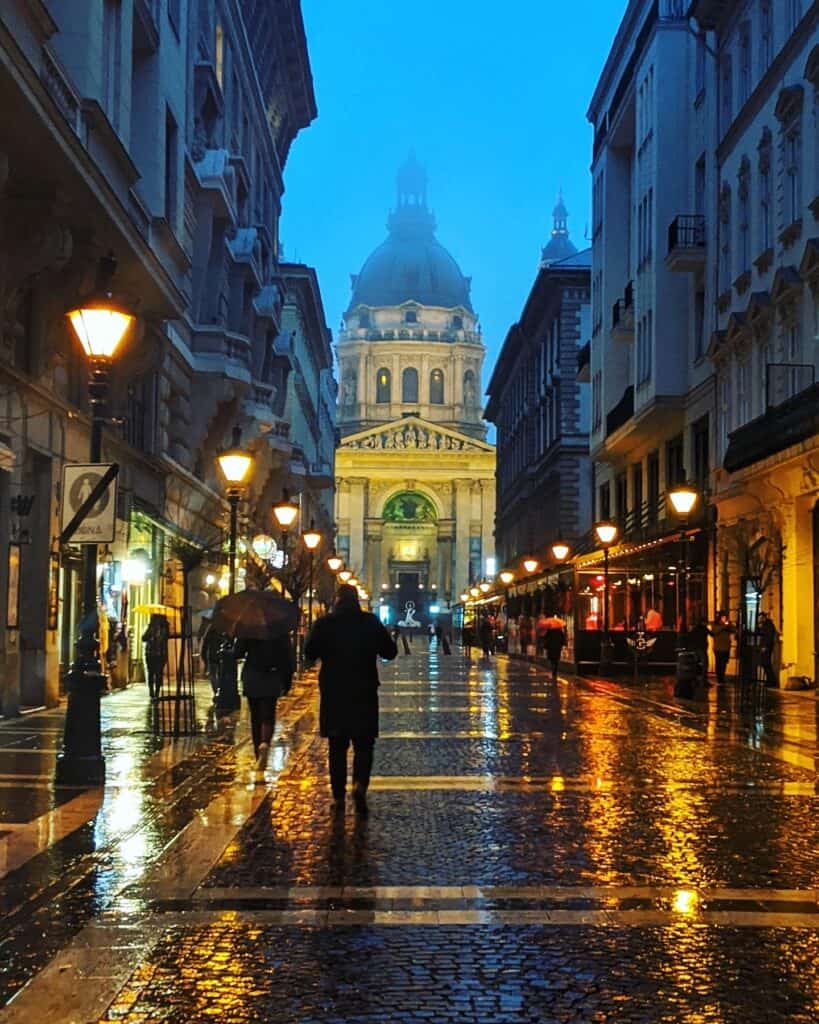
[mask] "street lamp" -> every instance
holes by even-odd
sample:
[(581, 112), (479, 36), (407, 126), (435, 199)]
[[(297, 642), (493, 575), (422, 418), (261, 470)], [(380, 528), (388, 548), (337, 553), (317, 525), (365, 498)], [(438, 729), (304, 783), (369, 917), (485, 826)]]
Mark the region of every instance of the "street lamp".
[(618, 528), (614, 522), (604, 520), (595, 524), (594, 531), (597, 541), (604, 551), (604, 598), (603, 621), (603, 637), (601, 643), (601, 650), (600, 659), (601, 671), (611, 663), (612, 653), (612, 647), (609, 638), (609, 548), (617, 540)]
[(687, 556), (687, 539), (685, 531), (688, 517), (698, 500), (699, 495), (696, 489), (684, 483), (669, 492), (669, 499), (675, 512), (680, 519), (682, 535), (680, 586), (678, 593), (681, 614), (680, 629), (682, 644), (685, 644), (688, 630), (687, 603), (687, 575), (688, 571)]
[(507, 570), (502, 570), (499, 574), (499, 578), (504, 586), (507, 587), (513, 582), (514, 578), (514, 572)]
[(479, 583), (479, 590), (484, 594), (488, 593), (491, 589), (491, 583), (485, 580), (484, 580)]
[(338, 572), (338, 578), (342, 584), (349, 584), (351, 579), (353, 578), (353, 574), (351, 570), (347, 569), (343, 569)]
[[(97, 604), (97, 544), (85, 544), (84, 549), (83, 582), (83, 615), (74, 660), (66, 679), (68, 698), (62, 751), (57, 759), (56, 778), (59, 783), (101, 783), (105, 775), (105, 764), (101, 749), (100, 695), (106, 683), (97, 654), (98, 619)], [(88, 392), (91, 411), (90, 463), (99, 464), (102, 456), (102, 427), (106, 419), (110, 369), (119, 346), (136, 317), (113, 300), (112, 281), (117, 261), (110, 256), (99, 260), (95, 293), (66, 314), (89, 362)]]
[(469, 590), (469, 594), (473, 599), (477, 599), (480, 595), (480, 589), (476, 586), (471, 586)]
[(536, 558), (530, 556), (523, 559), (523, 567), (525, 572), (529, 575), (533, 574), (538, 570), (540, 563)]
[(460, 603), (465, 604), (468, 602), (469, 598), (469, 594), (465, 592), (464, 592), (459, 595)]
[(286, 568), (287, 562), (288, 532), (298, 516), (299, 508), (297, 504), (291, 501), (287, 489), (283, 489), (281, 501), (273, 505), (273, 513), (282, 533), (282, 570)]
[(327, 557), (326, 562), (327, 566), (332, 573), (337, 574), (342, 568), (344, 563), (342, 558), (334, 551)]
[(569, 556), (571, 550), (569, 545), (562, 540), (558, 540), (551, 544), (551, 554), (555, 561), (559, 563), (565, 562)]
[(230, 509), (229, 560), (229, 579), (228, 591), (231, 595), (235, 592), (238, 514), (238, 507), (241, 490), (251, 470), (253, 463), (253, 456), (241, 448), (241, 431), (239, 427), (234, 427), (231, 447), (221, 453), (217, 457), (218, 464), (227, 484), (227, 493)]
[(309, 529), (301, 536), (309, 553), (308, 599), (308, 631), (312, 628), (313, 595), (313, 584), (314, 552), (319, 545), (322, 539), (321, 533), (315, 530), (314, 521), (311, 520)]

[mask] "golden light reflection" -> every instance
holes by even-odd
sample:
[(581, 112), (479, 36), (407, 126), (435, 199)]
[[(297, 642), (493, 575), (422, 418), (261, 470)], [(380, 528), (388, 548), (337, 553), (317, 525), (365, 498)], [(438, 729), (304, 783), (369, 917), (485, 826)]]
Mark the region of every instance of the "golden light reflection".
[(690, 916), (695, 914), (699, 907), (699, 896), (696, 891), (684, 889), (680, 889), (675, 892), (672, 904), (673, 910), (677, 913), (684, 915)]

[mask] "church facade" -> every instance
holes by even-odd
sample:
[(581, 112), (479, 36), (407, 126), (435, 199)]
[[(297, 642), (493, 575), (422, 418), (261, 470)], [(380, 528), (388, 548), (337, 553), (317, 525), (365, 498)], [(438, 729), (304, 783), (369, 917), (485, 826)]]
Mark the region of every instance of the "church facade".
[(435, 236), (435, 219), (427, 204), (427, 183), (423, 169), (412, 158), (399, 170), (396, 207), (388, 219), (388, 236), (352, 279), (352, 296), (338, 340), (337, 353), (341, 383), (338, 417), (340, 443), (336, 455), (336, 514), (338, 551), (366, 586), (386, 622), (402, 621), (410, 607), (417, 622), (446, 617), (464, 589), (492, 570), (494, 556), (495, 448), (487, 442), (480, 401), (484, 349), (477, 317), (471, 303), (470, 282)]

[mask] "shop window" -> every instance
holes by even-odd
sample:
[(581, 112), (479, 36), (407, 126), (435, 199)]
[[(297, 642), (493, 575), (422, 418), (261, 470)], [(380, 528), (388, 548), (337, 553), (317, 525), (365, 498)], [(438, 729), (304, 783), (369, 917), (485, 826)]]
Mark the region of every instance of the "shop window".
[(699, 490), (703, 490), (708, 485), (710, 472), (709, 425), (709, 417), (707, 413), (693, 424), (691, 430), (691, 442), (694, 483)]

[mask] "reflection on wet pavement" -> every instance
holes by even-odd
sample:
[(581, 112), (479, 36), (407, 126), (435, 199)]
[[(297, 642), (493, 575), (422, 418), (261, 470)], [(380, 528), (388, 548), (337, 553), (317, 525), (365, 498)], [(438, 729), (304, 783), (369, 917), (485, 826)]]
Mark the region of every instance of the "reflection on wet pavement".
[(316, 737), (313, 676), (282, 704), (281, 733), (263, 781), (252, 770), (244, 725), (161, 748), (146, 729), (138, 691), (105, 701), (109, 778), (104, 792), (54, 791), (48, 779), (59, 737), (55, 716), (0, 726), (0, 833), (0, 846), (37, 827), (41, 846), (0, 880), (5, 956), (0, 981), (6, 1000), (30, 977), (34, 979), (0, 1014), (1, 1020), (156, 1021), (464, 1022), (585, 1021), (814, 1021), (819, 1019), (817, 861), (816, 701), (802, 695), (769, 695), (765, 707), (745, 708), (734, 690), (710, 691), (697, 701), (677, 701), (666, 679), (629, 684), (599, 680), (550, 682), (533, 666), (502, 660), (493, 665), (431, 653), (403, 657), (382, 672), (382, 722), (367, 820), (331, 814), (323, 742)]

